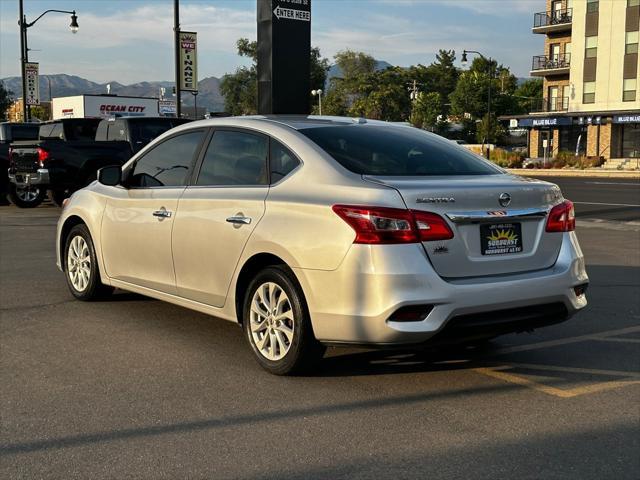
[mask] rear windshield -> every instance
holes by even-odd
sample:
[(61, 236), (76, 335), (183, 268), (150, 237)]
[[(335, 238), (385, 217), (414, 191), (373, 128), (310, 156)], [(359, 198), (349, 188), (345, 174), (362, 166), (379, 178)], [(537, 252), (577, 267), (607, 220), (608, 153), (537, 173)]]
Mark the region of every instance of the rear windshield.
[(78, 121), (68, 121), (64, 126), (66, 139), (72, 141), (80, 141), (95, 140), (96, 132), (100, 119), (83, 119)]
[(146, 119), (138, 121), (131, 121), (130, 128), (132, 142), (133, 141), (140, 146), (145, 145), (172, 128), (173, 128), (186, 122), (181, 119), (176, 119), (169, 118), (165, 119)]
[(353, 172), (364, 175), (391, 176), (479, 175), (501, 174), (501, 170), (462, 147), (448, 140), (415, 128), (372, 125), (346, 125), (342, 126), (302, 128), (300, 132), (312, 140), (343, 166)]
[(13, 141), (30, 140), (34, 140), (38, 139), (39, 127), (38, 125), (11, 125), (11, 136)]

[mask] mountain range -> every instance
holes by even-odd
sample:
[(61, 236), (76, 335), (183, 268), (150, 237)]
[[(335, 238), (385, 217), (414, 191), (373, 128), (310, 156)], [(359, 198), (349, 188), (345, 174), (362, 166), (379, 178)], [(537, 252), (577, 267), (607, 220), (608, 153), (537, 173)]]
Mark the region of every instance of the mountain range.
[[(64, 74), (40, 75), (40, 93), (42, 101), (48, 101), (52, 97), (61, 97), (85, 94), (107, 94), (107, 85), (110, 85), (110, 93), (121, 96), (159, 97), (160, 88), (165, 88), (165, 97), (170, 100), (174, 82), (168, 81), (146, 81), (128, 85), (124, 85), (116, 81), (98, 83), (76, 76)], [(198, 84), (199, 92), (197, 99), (198, 107), (206, 107), (208, 111), (217, 112), (224, 110), (224, 99), (220, 93), (220, 79), (212, 76), (200, 80)], [(9, 91), (13, 92), (16, 97), (21, 95), (21, 77), (9, 77), (0, 80)], [(187, 92), (183, 92), (182, 97), (184, 106), (193, 106), (193, 97)]]

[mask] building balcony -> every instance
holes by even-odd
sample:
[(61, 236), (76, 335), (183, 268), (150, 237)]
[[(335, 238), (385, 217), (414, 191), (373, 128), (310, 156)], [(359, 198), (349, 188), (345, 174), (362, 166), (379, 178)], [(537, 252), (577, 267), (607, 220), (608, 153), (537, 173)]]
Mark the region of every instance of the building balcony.
[(564, 112), (568, 111), (569, 103), (569, 97), (555, 97), (551, 98), (544, 98), (536, 102), (533, 102), (531, 113), (545, 113)]
[(539, 33), (543, 34), (556, 32), (567, 31), (571, 30), (572, 22), (572, 8), (564, 9), (546, 12), (534, 13), (534, 24), (532, 30), (533, 33)]
[(545, 55), (533, 57), (532, 66), (530, 74), (532, 76), (568, 75), (570, 71), (570, 66), (571, 54), (565, 53), (566, 54), (561, 54), (546, 56)]

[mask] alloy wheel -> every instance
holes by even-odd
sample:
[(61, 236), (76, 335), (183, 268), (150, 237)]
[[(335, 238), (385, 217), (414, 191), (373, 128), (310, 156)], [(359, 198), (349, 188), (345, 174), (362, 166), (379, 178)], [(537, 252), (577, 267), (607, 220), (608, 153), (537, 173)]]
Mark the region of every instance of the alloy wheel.
[(40, 193), (38, 187), (26, 186), (16, 186), (16, 196), (21, 200), (25, 202), (32, 202), (36, 200)]
[(275, 361), (282, 359), (290, 349), (293, 341), (295, 325), (293, 312), (290, 300), (286, 293), (277, 283), (267, 282), (261, 284), (256, 290), (251, 300), (250, 313), (250, 330), (253, 341), (260, 354), (268, 360)]
[(88, 286), (91, 275), (91, 260), (90, 251), (86, 241), (82, 236), (78, 235), (70, 241), (67, 256), (67, 273), (74, 288), (79, 292), (83, 292)]

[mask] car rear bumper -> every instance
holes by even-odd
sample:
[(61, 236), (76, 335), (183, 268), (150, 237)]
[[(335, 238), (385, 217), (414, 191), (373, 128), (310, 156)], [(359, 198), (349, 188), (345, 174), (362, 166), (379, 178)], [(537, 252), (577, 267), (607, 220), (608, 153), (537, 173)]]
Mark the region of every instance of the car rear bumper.
[[(446, 280), (437, 275), (420, 245), (353, 245), (339, 268), (332, 271), (295, 269), (306, 296), (316, 337), (325, 343), (386, 344), (412, 344), (430, 341), (453, 341), (497, 335), (514, 331), (528, 330), (568, 319), (587, 304), (585, 294), (577, 295), (573, 287), (588, 284), (583, 255), (574, 232), (563, 234), (562, 246), (557, 260), (552, 268), (517, 274)], [(426, 318), (418, 321), (403, 322), (388, 320), (399, 308), (411, 305), (423, 305), (432, 307)]]
[(50, 175), (48, 169), (39, 169), (35, 172), (23, 173), (15, 172), (17, 173), (9, 173), (9, 181), (15, 184), (20, 186), (31, 185), (46, 185), (50, 184)]

